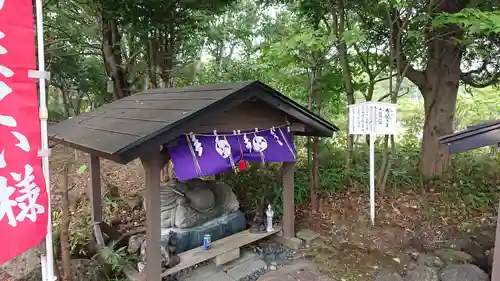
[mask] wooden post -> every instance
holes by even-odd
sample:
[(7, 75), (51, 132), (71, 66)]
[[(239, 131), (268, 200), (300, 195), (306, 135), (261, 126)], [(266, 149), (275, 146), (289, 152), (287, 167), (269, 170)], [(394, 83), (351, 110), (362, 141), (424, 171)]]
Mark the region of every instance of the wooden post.
[(295, 222), (294, 193), (294, 178), (295, 162), (284, 162), (282, 167), (283, 185), (283, 235), (286, 237), (295, 237), (294, 222)]
[(492, 279), (490, 280), (500, 280), (500, 205), (499, 203), (497, 218), (496, 234), (495, 239), (494, 255), (492, 269)]
[(91, 214), (93, 229), (94, 236), (98, 245), (104, 247), (105, 245), (103, 236), (100, 228), (100, 224), (102, 221), (102, 201), (100, 171), (100, 160), (98, 156), (90, 155), (89, 162), (90, 185), (88, 189), (91, 202)]
[(153, 155), (141, 158), (143, 166), (145, 170), (145, 192), (146, 212), (147, 236), (146, 241), (147, 245), (146, 254), (146, 266), (145, 270), (146, 276), (146, 281), (160, 281), (162, 272), (161, 263), (160, 241), (161, 229), (160, 225), (161, 219), (161, 213), (160, 206), (161, 202), (160, 197), (160, 187), (162, 163), (162, 158), (159, 151)]

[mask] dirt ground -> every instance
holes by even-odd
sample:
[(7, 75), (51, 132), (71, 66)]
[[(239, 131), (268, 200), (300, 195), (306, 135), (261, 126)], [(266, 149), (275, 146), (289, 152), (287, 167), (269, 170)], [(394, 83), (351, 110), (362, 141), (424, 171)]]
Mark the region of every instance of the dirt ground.
[(425, 195), (410, 193), (387, 196), (378, 196), (376, 206), (376, 223), (373, 227), (369, 215), (368, 191), (366, 195), (343, 194), (336, 196), (321, 199), (318, 210), (315, 214), (305, 209), (298, 210), (298, 227), (311, 229), (321, 234), (323, 238), (312, 246), (312, 259), (316, 261), (320, 268), (331, 275), (347, 281), (352, 280), (363, 281), (373, 279), (377, 272), (384, 270), (401, 273), (406, 270), (405, 266), (410, 259), (411, 253), (428, 251), (448, 239), (454, 237), (460, 237), (464, 234), (489, 232), (494, 234), (495, 216), (489, 213), (475, 213), (467, 217), (455, 216), (445, 216), (432, 207), (440, 204), (438, 193)]
[[(364, 194), (348, 193), (321, 198), (318, 210), (312, 213), (307, 206), (297, 207), (297, 229), (308, 228), (321, 234), (322, 238), (311, 249), (313, 260), (317, 262), (323, 270), (334, 276), (342, 276), (342, 280), (372, 280), (374, 273), (381, 268), (402, 271), (409, 251), (422, 251), (448, 236), (474, 226), (494, 226), (494, 214), (486, 213), (473, 214), (467, 218), (456, 216), (450, 216), (434, 211), (433, 206), (439, 203), (439, 193), (416, 194), (411, 192), (394, 195), (381, 196), (377, 197), (376, 214), (376, 226), (371, 225), (369, 214), (368, 192)], [(144, 214), (141, 207), (144, 184), (143, 168), (138, 160), (132, 162), (127, 165), (120, 165), (107, 160), (101, 160), (101, 181), (106, 198), (120, 198), (116, 200), (104, 200), (108, 212), (105, 214), (114, 226), (123, 231), (141, 226), (144, 222)], [(87, 163), (88, 155), (59, 145), (53, 147), (50, 166), (54, 208), (58, 208), (60, 201), (59, 189), (61, 185), (64, 165), (70, 165), (70, 201), (72, 208), (72, 217), (84, 217), (89, 220), (89, 207), (86, 191), (88, 179), (88, 171), (80, 174), (81, 167)], [(83, 226), (74, 220), (71, 227), (76, 231)]]

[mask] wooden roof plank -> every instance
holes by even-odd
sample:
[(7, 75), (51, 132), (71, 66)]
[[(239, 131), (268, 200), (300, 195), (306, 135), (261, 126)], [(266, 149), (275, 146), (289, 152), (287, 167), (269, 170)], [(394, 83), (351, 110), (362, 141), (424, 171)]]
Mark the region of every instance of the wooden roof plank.
[[(69, 128), (64, 138), (59, 138), (65, 143), (90, 153), (93, 151), (99, 151), (110, 156), (108, 157), (101, 154), (101, 157), (110, 158), (117, 149), (117, 148), (124, 147), (127, 143), (132, 142), (140, 138), (135, 136), (125, 135), (115, 132), (109, 132), (87, 128), (84, 129), (74, 126), (75, 127)], [(58, 135), (54, 135), (55, 138), (58, 138)], [(89, 148), (86, 150), (81, 148)]]
[(99, 130), (141, 137), (143, 137), (155, 131), (168, 125), (171, 122), (158, 122), (144, 121), (129, 119), (124, 119), (108, 118), (100, 116), (92, 116), (92, 117), (77, 123), (76, 126), (84, 126), (95, 130)]
[(256, 81), (245, 81), (241, 82), (221, 84), (212, 84), (192, 86), (180, 88), (163, 88), (149, 89), (145, 91), (137, 93), (141, 95), (146, 95), (152, 93), (160, 93), (164, 94), (179, 93), (192, 92), (194, 93), (208, 91), (223, 91), (228, 90), (233, 92), (237, 90), (245, 87), (255, 82)]
[(177, 99), (175, 100), (182, 99), (187, 100), (199, 98), (204, 99), (211, 99), (218, 100), (235, 92), (236, 89), (223, 89), (218, 91), (214, 90), (197, 91), (189, 92), (175, 92), (171, 93), (153, 92), (139, 93), (132, 96), (129, 100), (156, 99), (168, 100), (173, 99)]
[(480, 148), (486, 146), (500, 143), (500, 120), (496, 121), (491, 121), (486, 123), (474, 125), (469, 127), (465, 130), (449, 135), (444, 136), (440, 138), (440, 143), (447, 145), (451, 154), (454, 154), (467, 151), (474, 149)]
[(213, 99), (205, 100), (195, 100), (191, 99), (181, 100), (165, 100), (157, 99), (155, 100), (130, 100), (122, 101), (119, 103), (113, 103), (106, 107), (106, 109), (146, 109), (172, 111), (177, 111), (198, 110), (198, 109), (209, 105), (218, 100)]
[(338, 128), (259, 81), (250, 81), (219, 85), (208, 85), (180, 88), (153, 89), (130, 96), (103, 106), (91, 112), (82, 114), (73, 118), (54, 125), (49, 128), (49, 136), (59, 139), (82, 150), (98, 155), (105, 154), (108, 159), (119, 159), (119, 163), (126, 163), (136, 158), (143, 153), (150, 153), (165, 143), (188, 131), (195, 131), (198, 125), (202, 125), (205, 118), (214, 116), (219, 112), (223, 112), (247, 101), (258, 99), (281, 111), (292, 120), (308, 125), (303, 134), (321, 136), (331, 136)]

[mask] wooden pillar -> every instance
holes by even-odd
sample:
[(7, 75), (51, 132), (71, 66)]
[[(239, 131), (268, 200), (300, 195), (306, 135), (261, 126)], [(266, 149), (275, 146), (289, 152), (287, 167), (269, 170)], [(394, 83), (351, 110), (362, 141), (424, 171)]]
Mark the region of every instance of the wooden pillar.
[(295, 233), (294, 226), (295, 221), (294, 190), (294, 180), (295, 162), (285, 162), (282, 167), (283, 185), (283, 235), (286, 237), (295, 237)]
[(500, 280), (500, 205), (499, 203), (497, 218), (496, 234), (495, 239), (494, 255), (492, 269), (492, 279), (490, 280)]
[(89, 181), (90, 185), (88, 189), (89, 195), (91, 202), (91, 213), (93, 229), (94, 236), (98, 245), (102, 247), (104, 246), (104, 239), (100, 228), (100, 224), (102, 221), (102, 201), (100, 171), (100, 160), (98, 156), (90, 155), (89, 162), (89, 169), (90, 179)]
[(145, 271), (146, 277), (146, 281), (161, 281), (161, 275), (162, 271), (161, 266), (160, 238), (161, 234), (161, 229), (160, 225), (161, 219), (161, 213), (160, 206), (161, 202), (160, 197), (160, 187), (162, 163), (162, 158), (159, 152), (158, 152), (153, 155), (141, 158), (145, 173), (145, 185), (146, 219), (147, 229), (146, 234), (147, 236), (146, 241), (147, 245), (146, 254), (146, 266)]

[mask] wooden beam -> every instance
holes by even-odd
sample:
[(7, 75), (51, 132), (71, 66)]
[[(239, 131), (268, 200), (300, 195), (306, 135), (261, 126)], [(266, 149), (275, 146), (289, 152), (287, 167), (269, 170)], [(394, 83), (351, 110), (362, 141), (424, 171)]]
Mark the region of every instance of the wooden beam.
[(90, 155), (89, 160), (89, 173), (90, 175), (88, 191), (91, 202), (91, 213), (94, 236), (95, 240), (99, 246), (104, 247), (104, 239), (99, 225), (102, 221), (102, 193), (100, 174), (100, 158), (94, 155)]
[(496, 233), (495, 240), (494, 255), (492, 269), (492, 279), (490, 280), (500, 280), (500, 204), (499, 204), (497, 216), (497, 220)]
[(294, 180), (295, 162), (285, 162), (282, 167), (283, 185), (283, 235), (286, 237), (295, 237), (294, 224), (295, 220), (294, 191)]
[(146, 254), (146, 266), (145, 271), (146, 277), (146, 281), (160, 281), (162, 272), (161, 263), (160, 240), (161, 232), (161, 228), (160, 224), (161, 220), (160, 179), (160, 175), (163, 161), (159, 149), (156, 153), (150, 155), (150, 156), (141, 158), (145, 173), (146, 225), (147, 223), (146, 240), (147, 245)]

